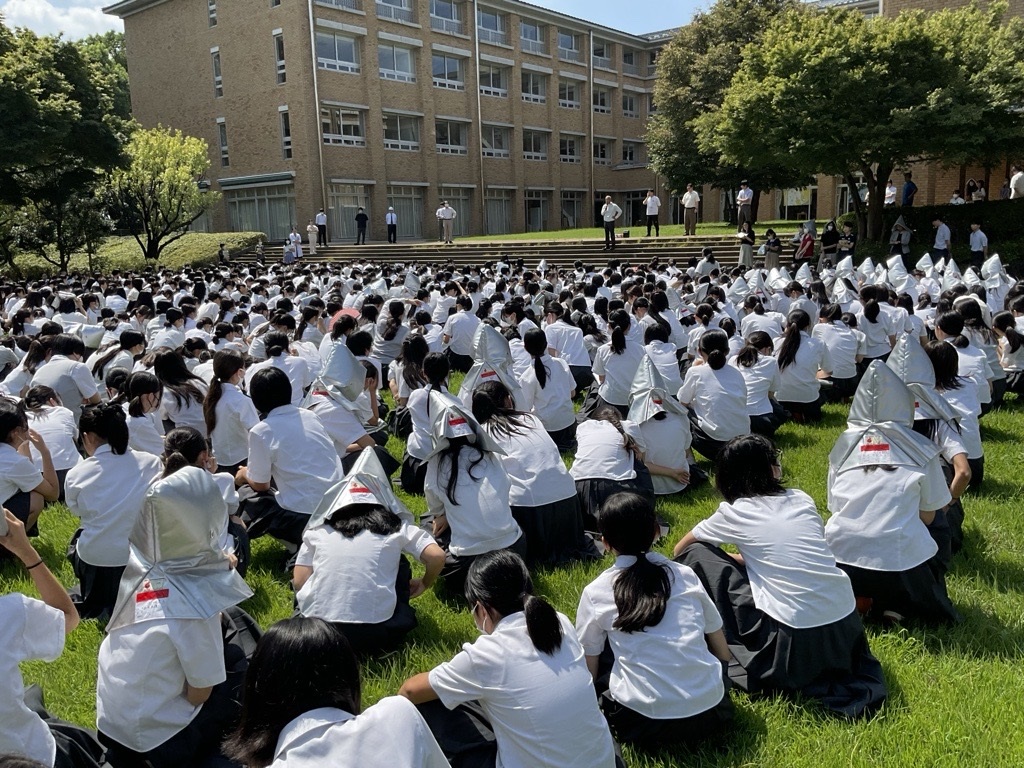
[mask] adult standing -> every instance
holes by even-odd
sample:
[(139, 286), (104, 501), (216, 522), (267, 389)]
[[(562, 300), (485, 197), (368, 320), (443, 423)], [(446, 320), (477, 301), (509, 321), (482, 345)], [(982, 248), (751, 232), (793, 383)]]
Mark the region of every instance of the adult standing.
[(908, 171), (904, 173), (904, 182), (902, 194), (902, 206), (907, 207), (913, 206), (915, 196), (918, 191), (917, 185), (912, 180), (912, 173)]
[(686, 185), (686, 191), (682, 197), (682, 203), (684, 215), (684, 231), (685, 235), (695, 235), (698, 208), (700, 201), (699, 193), (694, 190), (692, 182)]
[(651, 237), (651, 228), (654, 227), (656, 237), (660, 236), (659, 215), (661, 204), (660, 198), (655, 194), (654, 190), (648, 190), (647, 195), (644, 201), (646, 210), (647, 237)]
[(896, 203), (897, 188), (891, 179), (889, 179), (885, 190), (884, 205), (886, 207), (895, 207)]
[(601, 210), (604, 229), (605, 245), (603, 250), (614, 250), (616, 246), (615, 237), (615, 223), (622, 214), (622, 210), (618, 205), (614, 203), (611, 195), (607, 195)]
[(327, 240), (327, 216), (323, 208), (321, 208), (316, 215), (314, 221), (318, 231), (316, 245), (326, 247), (328, 243)]
[(365, 245), (367, 227), (369, 218), (363, 207), (359, 207), (355, 218), (357, 229), (356, 245), (363, 244)]
[(753, 197), (753, 190), (751, 189), (747, 180), (740, 181), (740, 188), (737, 194), (736, 200), (737, 208), (737, 221), (738, 231), (744, 222), (752, 224), (753, 222), (751, 205)]
[(980, 270), (984, 261), (988, 256), (988, 238), (981, 228), (981, 222), (976, 218), (970, 222), (970, 246), (971, 264), (976, 270)]
[(932, 221), (932, 225), (935, 230), (935, 238), (931, 254), (934, 259), (942, 258), (948, 259), (951, 252), (951, 235), (949, 227), (942, 220), (940, 216), (935, 215)]
[(1024, 171), (1017, 165), (1011, 165), (1010, 190), (1009, 199), (1019, 199), (1024, 198)]
[(397, 243), (397, 227), (398, 219), (393, 207), (389, 207), (385, 219), (387, 230), (387, 239), (388, 243)]
[(319, 229), (313, 220), (309, 220), (306, 228), (308, 245), (309, 245), (309, 252), (311, 256), (316, 256), (318, 243), (316, 242), (319, 238)]
[(302, 235), (300, 234), (297, 225), (293, 227), (291, 232), (288, 236), (288, 241), (293, 247), (296, 260), (297, 260), (302, 258)]
[(453, 244), (454, 221), (457, 215), (456, 211), (446, 199), (436, 213), (441, 223), (442, 235), (442, 240), (447, 244)]

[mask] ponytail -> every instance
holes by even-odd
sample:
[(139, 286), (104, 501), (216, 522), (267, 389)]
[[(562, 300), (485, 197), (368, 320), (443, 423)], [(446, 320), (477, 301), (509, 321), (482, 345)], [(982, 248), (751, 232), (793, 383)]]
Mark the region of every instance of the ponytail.
[(265, 347), (268, 358), (279, 357), (288, 349), (289, 343), (287, 335), (277, 331), (273, 331), (266, 334), (265, 341)]
[(736, 360), (739, 365), (746, 368), (754, 366), (760, 357), (761, 350), (766, 349), (770, 349), (773, 345), (771, 337), (765, 331), (757, 331), (750, 334), (746, 341), (746, 344), (737, 356)]
[(671, 574), (666, 564), (649, 561), (648, 555), (655, 538), (657, 524), (653, 504), (636, 492), (620, 492), (609, 497), (602, 506), (598, 524), (603, 537), (611, 548), (621, 555), (635, 557), (635, 562), (621, 571), (616, 578), (613, 587), (613, 595), (618, 614), (611, 626), (625, 633), (639, 632), (659, 624), (666, 612), (671, 592)]
[(714, 370), (720, 370), (726, 365), (729, 348), (728, 337), (725, 332), (719, 329), (714, 329), (706, 332), (701, 336), (698, 346), (698, 351), (707, 355), (707, 364)]
[(562, 647), (563, 631), (557, 612), (546, 600), (533, 594), (533, 582), (525, 564), (519, 555), (509, 550), (498, 550), (477, 557), (470, 567), (466, 578), (465, 595), (471, 606), (481, 604), (504, 617), (520, 612), (524, 614), (528, 634), (535, 648), (543, 654), (552, 655)]
[(628, 451), (635, 454), (639, 452), (636, 444), (633, 438), (626, 433), (621, 423), (621, 414), (616, 408), (610, 407), (601, 407), (591, 415), (591, 419), (605, 421), (613, 425), (613, 426), (623, 438), (623, 447)]
[(212, 435), (217, 423), (216, 407), (223, 394), (223, 385), (239, 371), (245, 367), (244, 357), (239, 352), (232, 350), (223, 350), (216, 353), (213, 358), (213, 376), (205, 399), (203, 403), (203, 414), (208, 434)]
[(539, 384), (542, 389), (546, 386), (549, 373), (547, 368), (542, 361), (542, 357), (548, 349), (548, 343), (546, 335), (544, 331), (540, 329), (530, 329), (527, 332), (523, 341), (525, 351), (531, 355), (533, 359), (533, 369)]
[(866, 319), (872, 323), (877, 323), (880, 312), (880, 304), (874, 299), (869, 299), (864, 305), (863, 310), (863, 314)]
[(779, 349), (778, 358), (779, 371), (781, 371), (793, 364), (801, 343), (800, 333), (808, 328), (810, 324), (809, 314), (802, 310), (794, 310), (788, 317), (788, 322), (783, 341)]
[(609, 324), (611, 327), (611, 348), (613, 353), (618, 355), (623, 353), (626, 348), (626, 333), (630, 326), (630, 318), (628, 314), (625, 310), (619, 309), (612, 312), (609, 317)]
[(57, 392), (49, 386), (41, 385), (34, 385), (25, 394), (23, 400), (24, 408), (29, 412), (37, 412), (47, 405), (51, 399), (55, 399), (58, 404), (62, 404), (60, 398)]
[(992, 326), (1001, 332), (1005, 337), (1010, 353), (1016, 353), (1024, 341), (1021, 333), (1017, 331), (1015, 319), (1011, 312), (1007, 311), (1001, 311), (996, 314), (993, 319)]
[(115, 455), (124, 455), (128, 449), (129, 439), (129, 432), (126, 417), (123, 409), (119, 405), (111, 403), (88, 405), (82, 411), (79, 425), (80, 433), (92, 433), (108, 444)]

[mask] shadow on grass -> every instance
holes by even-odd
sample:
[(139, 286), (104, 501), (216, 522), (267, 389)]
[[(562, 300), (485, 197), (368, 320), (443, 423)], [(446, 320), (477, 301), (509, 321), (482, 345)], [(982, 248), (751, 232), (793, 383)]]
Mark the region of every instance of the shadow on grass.
[[(631, 754), (661, 761), (666, 765), (675, 766), (752, 765), (751, 760), (757, 755), (761, 743), (769, 733), (765, 718), (743, 705), (743, 699), (733, 696), (735, 717), (732, 724), (724, 734), (711, 738), (697, 745), (677, 745), (656, 749), (645, 749), (634, 744), (624, 749), (627, 757)], [(627, 764), (633, 765), (633, 761), (627, 759)]]
[(1024, 565), (1008, 556), (1001, 557), (985, 548), (983, 542), (977, 532), (968, 530), (965, 540), (964, 550), (952, 561), (950, 570), (951, 574), (964, 578), (981, 580), (988, 586), (1001, 593), (1024, 592)]
[[(953, 652), (967, 658), (984, 659), (1018, 659), (1024, 657), (1024, 627), (1007, 626), (999, 618), (976, 606), (957, 604), (957, 608), (964, 620), (955, 626), (935, 628), (909, 624), (904, 628), (887, 631), (907, 632), (931, 654), (938, 655)], [(887, 681), (892, 678), (887, 674)]]

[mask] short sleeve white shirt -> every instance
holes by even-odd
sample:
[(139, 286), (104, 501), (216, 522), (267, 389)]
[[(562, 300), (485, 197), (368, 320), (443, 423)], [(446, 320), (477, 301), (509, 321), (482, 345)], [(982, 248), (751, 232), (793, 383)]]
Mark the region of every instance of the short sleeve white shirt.
[(533, 507), (549, 504), (573, 497), (576, 492), (574, 481), (567, 470), (553, 441), (538, 418), (526, 413), (520, 419), (526, 425), (519, 434), (506, 435), (487, 430), (505, 454), (497, 457), (508, 474), (511, 482), (509, 500), (510, 506)]
[[(831, 356), (826, 345), (801, 331), (800, 336), (800, 344), (793, 361), (786, 368), (779, 371), (779, 386), (776, 392), (778, 400), (787, 402), (804, 403), (814, 402), (819, 396), (820, 382), (817, 376), (819, 371), (831, 372), (832, 366)], [(784, 339), (776, 339), (775, 344), (777, 359)]]
[[(577, 431), (577, 451), (570, 473), (575, 481), (590, 479), (628, 480), (636, 477), (633, 454), (625, 448), (623, 435), (609, 422), (602, 420), (587, 420), (579, 425)], [(620, 424), (626, 434), (642, 445), (643, 438), (637, 425), (629, 420), (621, 420)]]
[(627, 342), (624, 350), (618, 354), (613, 352), (611, 342), (607, 342), (597, 350), (593, 366), (593, 374), (604, 377), (597, 393), (607, 402), (616, 405), (624, 406), (628, 405), (633, 378), (645, 353), (642, 344)]
[(30, 458), (20, 453), (8, 443), (0, 443), (0, 503), (6, 503), (11, 497), (20, 492), (29, 492), (36, 488), (43, 480), (41, 470), (34, 465)]
[(98, 394), (97, 386), (89, 370), (83, 363), (72, 360), (65, 356), (56, 354), (38, 369), (32, 380), (32, 385), (44, 385), (52, 387), (59, 395), (64, 406), (73, 412), (77, 421), (80, 417), (82, 409), (82, 401)]
[(769, 392), (777, 392), (779, 388), (779, 374), (777, 361), (774, 357), (759, 354), (757, 360), (753, 365), (748, 367), (740, 365), (737, 358), (732, 358), (728, 364), (736, 368), (744, 378), (747, 394), (747, 413), (750, 417), (768, 414), (774, 410), (769, 397)]
[[(642, 436), (645, 453), (644, 461), (673, 469), (685, 469), (689, 466), (685, 452), (689, 449), (692, 439), (688, 419), (676, 413), (668, 412), (660, 419), (649, 419), (638, 426)], [(651, 478), (655, 494), (661, 495), (681, 492), (687, 486), (668, 476), (652, 474)]]
[(836, 321), (829, 323), (817, 323), (812, 330), (812, 337), (825, 345), (828, 349), (832, 364), (832, 374), (835, 379), (849, 379), (857, 376), (856, 360), (860, 347), (860, 341), (855, 331), (841, 321)]
[[(38, 410), (29, 412), (29, 426), (40, 435), (50, 452), (54, 470), (67, 470), (79, 463), (82, 459), (75, 442), (78, 432), (73, 413), (68, 409), (61, 406), (44, 406)], [(33, 462), (42, 468), (41, 457), (35, 447), (30, 446)]]
[(655, 340), (644, 346), (645, 351), (652, 361), (665, 381), (667, 390), (675, 393), (682, 385), (682, 377), (680, 373), (676, 346), (670, 342), (664, 342)]
[(547, 431), (557, 431), (569, 427), (575, 419), (575, 412), (570, 394), (574, 391), (575, 383), (567, 364), (562, 358), (552, 358), (546, 354), (540, 357), (541, 364), (545, 366), (547, 374), (545, 385), (541, 387), (533, 365), (528, 366), (520, 379), (521, 391), (517, 404), (524, 411), (531, 412), (538, 417)]
[(560, 359), (564, 360), (568, 365), (590, 367), (591, 361), (584, 344), (583, 334), (580, 329), (561, 320), (558, 320), (544, 328), (549, 346), (558, 351)]
[(747, 413), (747, 399), (746, 384), (742, 374), (732, 366), (726, 365), (716, 371), (707, 364), (693, 366), (687, 371), (683, 384), (676, 396), (681, 403), (690, 405), (695, 412), (701, 429), (714, 440), (725, 441), (750, 432), (749, 417)]
[(210, 437), (215, 454), (219, 463), (224, 466), (232, 466), (247, 460), (248, 432), (259, 423), (259, 416), (250, 398), (236, 386), (226, 382), (221, 382), (221, 395), (215, 407), (216, 425)]
[(836, 565), (836, 559), (826, 543), (823, 525), (813, 500), (801, 491), (790, 489), (784, 495), (741, 498), (732, 503), (722, 502), (714, 514), (694, 527), (692, 533), (698, 540), (714, 544), (733, 543), (743, 556), (750, 580), (755, 606), (783, 624), (798, 629), (822, 626), (842, 619), (854, 611), (855, 601), (848, 577)]
[(164, 445), (164, 427), (158, 410), (135, 418), (128, 413), (128, 403), (123, 406), (125, 411), (129, 430), (129, 446), (131, 450), (148, 453), (158, 457), (162, 456)]
[(245, 379), (247, 390), (251, 385), (252, 379), (256, 372), (264, 368), (275, 367), (284, 371), (292, 385), (292, 405), (299, 405), (303, 398), (305, 389), (309, 387), (312, 382), (312, 378), (308, 362), (298, 355), (291, 355), (286, 352), (278, 356), (267, 359), (254, 365), (247, 370)]

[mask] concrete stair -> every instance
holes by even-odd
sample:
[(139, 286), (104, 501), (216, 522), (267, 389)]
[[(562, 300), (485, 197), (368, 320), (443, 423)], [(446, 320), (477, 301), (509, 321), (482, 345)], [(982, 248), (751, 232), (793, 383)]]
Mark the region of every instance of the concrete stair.
[[(612, 258), (625, 262), (645, 263), (656, 257), (663, 262), (675, 260), (683, 267), (691, 257), (700, 257), (703, 248), (711, 246), (718, 261), (729, 267), (738, 261), (738, 245), (735, 237), (728, 235), (699, 235), (690, 237), (619, 238), (614, 252), (603, 251), (604, 239), (510, 240), (481, 241), (477, 240), (458, 241), (448, 246), (435, 242), (423, 242), (399, 244), (373, 243), (363, 246), (333, 244), (318, 248), (315, 258), (304, 252), (303, 262), (347, 263), (357, 258), (376, 264), (417, 263), (466, 265), (479, 264), (504, 258), (513, 260), (522, 259), (526, 267), (534, 269), (542, 258), (552, 267), (571, 267), (577, 259), (591, 265), (602, 265)], [(265, 254), (266, 263), (279, 262), (281, 250), (277, 245), (269, 247)], [(232, 257), (235, 263), (255, 263), (255, 252), (250, 250)]]

